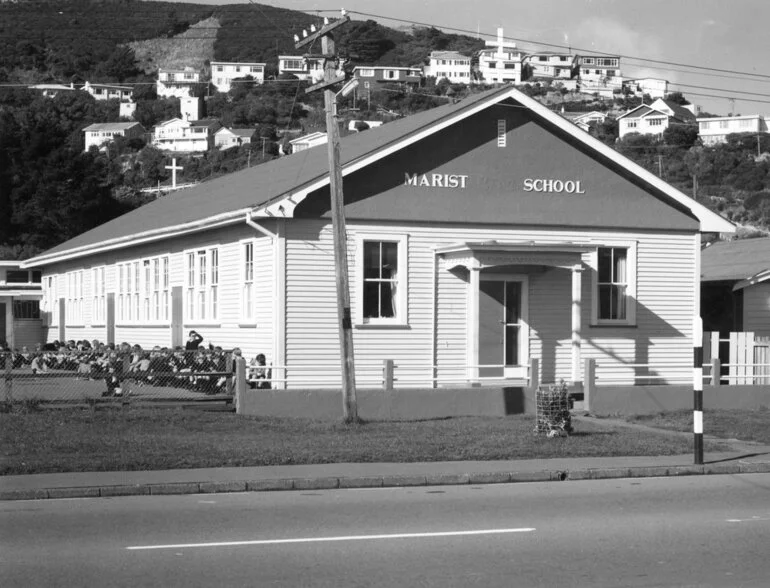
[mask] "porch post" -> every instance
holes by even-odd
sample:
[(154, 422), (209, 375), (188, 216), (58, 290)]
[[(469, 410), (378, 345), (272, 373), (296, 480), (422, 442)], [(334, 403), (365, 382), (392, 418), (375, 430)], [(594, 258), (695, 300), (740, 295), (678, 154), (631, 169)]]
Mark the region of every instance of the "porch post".
[(581, 381), (580, 373), (581, 363), (581, 314), (582, 292), (582, 275), (583, 269), (582, 265), (577, 265), (572, 267), (572, 329), (572, 342), (571, 346), (572, 356), (572, 362), (571, 379), (574, 384)]
[(468, 379), (472, 381), (477, 381), (479, 376), (479, 309), (480, 287), (480, 267), (472, 267), (469, 272), (468, 315), (468, 344), (467, 365), (473, 367), (468, 367)]

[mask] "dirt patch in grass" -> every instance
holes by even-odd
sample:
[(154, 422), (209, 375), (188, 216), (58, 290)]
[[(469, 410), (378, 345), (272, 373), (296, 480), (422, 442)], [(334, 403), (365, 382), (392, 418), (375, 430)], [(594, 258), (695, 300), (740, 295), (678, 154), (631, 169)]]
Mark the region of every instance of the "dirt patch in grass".
[(657, 455), (685, 454), (691, 451), (691, 441), (658, 434), (583, 422), (576, 423), (576, 432), (568, 438), (549, 439), (533, 434), (534, 416), (522, 415), (499, 418), (470, 417), (414, 422), (375, 422), (353, 425), (297, 419), (282, 419), (239, 416), (234, 414), (163, 409), (126, 408), (110, 410), (63, 410), (0, 414), (0, 474), (26, 474), (50, 472), (140, 470), (185, 468), (359, 462), (400, 462), (527, 459), (566, 457)]
[[(703, 417), (703, 434), (724, 439), (735, 439), (766, 444), (770, 444), (770, 409), (762, 408), (753, 410), (736, 409), (732, 410), (704, 410)], [(693, 412), (689, 410), (678, 411), (651, 415), (628, 417), (627, 421), (637, 423), (656, 428), (686, 432), (693, 432)]]

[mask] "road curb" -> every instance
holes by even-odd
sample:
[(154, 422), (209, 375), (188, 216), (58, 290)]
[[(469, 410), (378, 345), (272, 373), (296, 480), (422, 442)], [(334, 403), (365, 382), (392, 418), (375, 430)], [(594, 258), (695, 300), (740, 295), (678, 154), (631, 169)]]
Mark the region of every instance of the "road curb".
[(0, 490), (0, 501), (137, 496), (230, 493), (237, 492), (300, 491), (315, 490), (450, 485), (476, 485), (554, 481), (572, 481), (633, 478), (770, 473), (770, 462), (752, 462), (733, 461), (701, 465), (594, 468), (578, 468), (560, 471), (548, 470), (529, 472), (487, 472), (456, 474), (403, 475), (299, 478), (231, 481), (183, 482), (125, 485), (92, 486), (14, 490)]

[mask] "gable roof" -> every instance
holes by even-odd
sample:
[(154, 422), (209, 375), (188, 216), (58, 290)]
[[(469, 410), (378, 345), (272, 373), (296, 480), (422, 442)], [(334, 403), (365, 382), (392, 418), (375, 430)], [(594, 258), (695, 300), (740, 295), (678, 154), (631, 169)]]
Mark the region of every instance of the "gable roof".
[(217, 130), (215, 134), (220, 134), (229, 133), (235, 136), (244, 137), (248, 138), (254, 135), (257, 129), (241, 128), (232, 128), (222, 127)]
[(755, 238), (729, 241), (720, 241), (713, 243), (702, 250), (701, 259), (701, 280), (705, 282), (716, 281), (745, 281), (742, 287), (768, 279), (770, 274), (770, 238)]
[[(294, 208), (312, 192), (330, 184), (327, 149), (307, 149), (283, 158), (216, 178), (154, 201), (65, 242), (26, 262), (33, 266), (125, 247), (244, 221), (247, 216), (274, 217), (291, 217)], [(556, 113), (512, 87), (503, 87), (473, 95), (463, 100), (405, 117), (379, 127), (376, 132), (356, 133), (340, 139), (340, 159), (343, 176), (353, 173), (448, 127), (503, 101), (513, 100), (531, 112), (533, 117), (549, 123), (589, 150), (623, 168), (657, 191), (672, 204), (686, 209), (700, 224), (701, 231), (716, 232), (734, 232), (734, 225), (586, 133)]]
[(123, 131), (136, 126), (142, 127), (139, 122), (113, 122), (109, 123), (95, 123), (88, 126), (83, 129), (84, 132), (89, 131)]
[(659, 98), (652, 104), (653, 108), (657, 102), (663, 103), (673, 113), (672, 116), (683, 121), (695, 121), (696, 117), (692, 112), (683, 106), (671, 101)]

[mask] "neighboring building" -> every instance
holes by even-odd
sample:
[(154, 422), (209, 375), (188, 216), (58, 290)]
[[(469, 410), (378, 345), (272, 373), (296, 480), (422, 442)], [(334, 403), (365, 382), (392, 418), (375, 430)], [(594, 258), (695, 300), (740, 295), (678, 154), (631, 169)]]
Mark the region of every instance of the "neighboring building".
[(219, 122), (213, 119), (205, 119), (197, 121), (188, 121), (178, 118), (174, 118), (154, 126), (152, 144), (160, 150), (179, 152), (203, 152), (214, 148), (214, 134), (221, 126)]
[[(355, 333), (356, 383), (362, 388), (382, 388), (383, 360), (393, 360), (399, 385), (421, 387), (476, 382), (482, 377), (505, 377), (521, 385), (528, 380), (530, 360), (538, 360), (539, 382), (566, 381), (582, 385), (584, 360), (595, 359), (599, 382), (692, 384), (692, 336), (698, 330), (701, 234), (735, 231), (728, 221), (509, 85), (388, 123), (375, 132), (354, 133), (341, 139), (340, 164), (343, 175), (352, 326)], [(339, 379), (339, 336), (327, 149), (310, 149), (214, 179), (151, 202), (27, 260), (22, 267), (41, 270), (59, 285), (50, 297), (66, 310), (50, 321), (49, 337), (126, 341), (147, 347), (181, 345), (190, 327), (224, 348), (240, 347), (247, 359), (264, 352), (280, 388), (339, 387), (340, 382), (317, 376), (320, 364)], [(83, 306), (67, 312), (66, 300), (77, 300), (83, 291)]]
[(120, 118), (133, 119), (136, 109), (136, 102), (120, 102), (119, 107), (119, 114)]
[(370, 129), (379, 127), (383, 125), (383, 121), (365, 120), (352, 120), (348, 122), (348, 127), (347, 127), (349, 131), (357, 131), (357, 123), (365, 123)]
[(471, 84), (471, 58), (464, 55), (458, 52), (450, 51), (434, 51), (430, 53), (429, 61), (429, 65), (424, 68), (424, 73), (426, 77), (435, 77), (437, 81), (445, 78), (452, 83), (458, 83)]
[(293, 75), (301, 80), (305, 80), (318, 81), (322, 79), (324, 74), (324, 59), (320, 57), (309, 57), (289, 55), (279, 55), (279, 74), (288, 74)]
[(180, 99), (180, 110), (181, 118), (186, 121), (196, 121), (204, 118), (204, 103), (201, 97), (184, 97)]
[(740, 116), (724, 117), (700, 118), (697, 121), (699, 128), (699, 137), (704, 145), (709, 146), (726, 142), (727, 135), (735, 133), (751, 133), (755, 134), (768, 132), (768, 126), (765, 119), (762, 115), (738, 115)]
[(316, 146), (328, 143), (328, 137), (326, 133), (322, 132), (314, 132), (289, 141), (291, 148), (291, 153), (297, 153)]
[(570, 80), (576, 77), (578, 73), (578, 56), (570, 53), (543, 52), (526, 55), (523, 62), (531, 67), (530, 79), (543, 79), (557, 81), (561, 81)]
[(78, 90), (74, 86), (74, 84), (70, 84), (69, 86), (60, 84), (37, 84), (28, 86), (29, 89), (37, 90), (41, 92), (44, 97), (54, 97), (61, 92), (68, 92)]
[(158, 78), (156, 82), (156, 88), (157, 96), (161, 98), (168, 97), (175, 97), (179, 98), (192, 97), (195, 86), (201, 82), (201, 72), (191, 67), (186, 67), (182, 69), (172, 69), (160, 68), (158, 71)]
[(620, 68), (620, 56), (613, 56), (601, 54), (593, 55), (581, 54), (578, 59), (579, 77), (581, 91), (585, 93), (597, 93), (604, 97), (610, 98), (622, 88), (623, 80)]
[(607, 113), (596, 111), (585, 113), (563, 113), (564, 116), (585, 131), (588, 131), (591, 123), (596, 122), (604, 122), (607, 117)]
[(360, 81), (360, 89), (365, 90), (371, 89), (370, 83), (394, 83), (403, 84), (409, 86), (418, 86), (422, 79), (422, 73), (421, 69), (415, 67), (357, 66), (353, 69), (352, 76)]
[(145, 131), (144, 127), (138, 122), (118, 122), (114, 123), (97, 123), (89, 125), (83, 129), (85, 136), (85, 149), (86, 153), (92, 146), (100, 147), (107, 143), (113, 141), (115, 136), (121, 136), (128, 139), (144, 137)]
[(133, 99), (133, 87), (129, 86), (96, 83), (94, 84), (86, 81), (84, 86), (80, 89), (87, 92), (97, 100), (108, 100), (115, 99), (124, 102), (131, 102)]
[(755, 238), (714, 242), (702, 251), (701, 272), (701, 304), (705, 331), (719, 331), (724, 335), (730, 332), (750, 331), (761, 336), (770, 336), (770, 238)]
[(211, 62), (211, 82), (219, 92), (229, 92), (232, 86), (233, 80), (250, 77), (257, 83), (261, 85), (264, 81), (266, 63), (222, 62)]
[(503, 28), (497, 28), (497, 41), (486, 41), (485, 45), (492, 48), (484, 49), (479, 52), (479, 72), (485, 83), (496, 84), (505, 83), (520, 84), (522, 80), (522, 63), (524, 54), (516, 48), (516, 43), (504, 41)]
[(668, 81), (663, 79), (651, 78), (641, 78), (639, 79), (629, 79), (622, 82), (623, 86), (635, 94), (641, 96), (646, 94), (653, 98), (664, 98), (668, 93)]
[(695, 115), (687, 108), (672, 102), (659, 99), (649, 105), (642, 104), (618, 117), (619, 131), (619, 139), (630, 133), (635, 133), (655, 135), (661, 135), (672, 124), (686, 124), (697, 125)]
[(241, 145), (251, 143), (257, 131), (252, 128), (248, 129), (244, 128), (239, 129), (222, 127), (214, 133), (214, 140), (215, 146), (221, 150), (227, 149), (233, 147), (237, 147)]
[(46, 337), (42, 330), (41, 311), (41, 301), (43, 294), (41, 274), (39, 270), (21, 269), (21, 261), (0, 261), (0, 339), (6, 343), (11, 349), (21, 349), (24, 345), (32, 350), (36, 344), (45, 341)]

